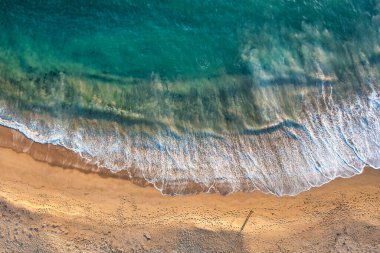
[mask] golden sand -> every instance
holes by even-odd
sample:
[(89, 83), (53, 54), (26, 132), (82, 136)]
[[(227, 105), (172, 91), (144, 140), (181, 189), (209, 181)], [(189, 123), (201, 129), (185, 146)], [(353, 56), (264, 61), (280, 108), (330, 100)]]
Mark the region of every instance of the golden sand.
[[(125, 179), (100, 176), (95, 173), (84, 173), (80, 170), (64, 168), (37, 161), (27, 154), (18, 153), (10, 149), (0, 148), (0, 252), (380, 252), (380, 171), (366, 169), (364, 173), (349, 179), (338, 179), (319, 188), (315, 188), (294, 197), (278, 197), (257, 192), (251, 193), (237, 193), (225, 196), (215, 194), (171, 197), (163, 196), (152, 187), (140, 187)], [(253, 213), (242, 232), (239, 231), (251, 209)], [(61, 150), (55, 150), (57, 157)]]

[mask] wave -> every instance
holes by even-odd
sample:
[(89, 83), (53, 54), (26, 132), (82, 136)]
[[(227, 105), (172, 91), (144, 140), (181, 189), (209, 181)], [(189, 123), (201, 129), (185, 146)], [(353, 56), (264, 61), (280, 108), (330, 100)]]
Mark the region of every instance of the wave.
[(97, 166), (109, 169), (114, 172), (128, 169), (130, 178), (142, 178), (164, 194), (190, 194), (204, 192), (218, 192), (224, 194), (240, 191), (252, 191), (257, 190), (278, 195), (293, 195), (328, 182), (338, 177), (349, 177), (362, 172), (364, 166), (380, 168), (379, 152), (380, 148), (380, 95), (374, 91), (367, 98), (357, 98), (355, 102), (347, 103), (337, 106), (329, 95), (330, 86), (326, 86), (324, 92), (323, 103), (323, 112), (305, 110), (302, 124), (285, 119), (279, 123), (260, 130), (246, 130), (238, 134), (227, 134), (189, 133), (180, 135), (169, 131), (163, 131), (156, 135), (129, 133), (114, 123), (106, 124), (83, 119), (78, 129), (74, 130), (63, 122), (42, 126), (38, 125), (39, 117), (34, 115), (31, 121), (23, 121), (2, 104), (0, 112), (0, 124), (18, 130), (34, 141), (41, 143), (49, 143), (62, 146), (75, 152)]

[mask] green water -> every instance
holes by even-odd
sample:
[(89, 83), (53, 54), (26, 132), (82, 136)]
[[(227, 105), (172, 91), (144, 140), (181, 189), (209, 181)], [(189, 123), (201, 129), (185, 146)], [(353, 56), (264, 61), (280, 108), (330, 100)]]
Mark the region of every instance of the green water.
[(305, 24), (312, 26), (321, 31), (325, 29), (332, 33), (337, 43), (358, 38), (371, 26), (371, 18), (374, 14), (375, 1), (306, 1), (302, 4), (298, 1), (209, 1), (108, 1), (55, 1), (10, 1), (2, 0), (1, 5), (1, 30), (3, 35), (1, 39), (2, 50), (6, 50), (4, 57), (9, 57), (25, 71), (31, 70), (45, 72), (51, 70), (79, 73), (90, 71), (127, 77), (146, 78), (155, 72), (165, 79), (211, 77), (224, 73), (231, 74), (246, 74), (250, 69), (241, 58), (241, 52), (250, 40), (255, 40), (253, 47), (271, 47), (272, 38), (279, 34), (280, 43), (288, 44), (292, 47), (299, 46), (288, 40), (289, 33), (301, 32)]
[[(69, 114), (82, 109), (92, 114), (110, 107), (118, 116), (138, 114), (140, 118), (164, 117), (173, 119), (177, 125), (195, 120), (202, 129), (210, 125), (214, 128), (221, 124), (231, 125), (235, 128), (244, 128), (242, 121), (252, 126), (270, 122), (275, 116), (266, 117), (258, 98), (248, 92), (254, 86), (280, 86), (286, 84), (314, 85), (319, 81), (310, 77), (316, 70), (313, 52), (318, 49), (327, 55), (328, 59), (320, 58), (320, 64), (325, 73), (335, 75), (342, 83), (351, 78), (354, 61), (348, 59), (347, 51), (363, 51), (368, 58), (373, 58), (373, 41), (377, 36), (373, 21), (376, 11), (376, 1), (277, 1), (171, 1), (44, 1), (2, 1), (0, 3), (0, 65), (1, 77), (11, 83), (1, 95), (7, 99), (17, 98), (19, 106), (55, 111), (54, 107), (71, 108)], [(287, 117), (291, 117), (298, 104), (293, 105), (285, 103), (280, 110)], [(300, 101), (290, 90), (290, 95), (282, 94), (283, 100)], [(157, 89), (150, 83), (158, 78), (162, 86)], [(57, 87), (63, 75), (65, 79), (65, 87)], [(359, 50), (352, 42), (361, 43)], [(104, 88), (106, 84), (119, 86)]]

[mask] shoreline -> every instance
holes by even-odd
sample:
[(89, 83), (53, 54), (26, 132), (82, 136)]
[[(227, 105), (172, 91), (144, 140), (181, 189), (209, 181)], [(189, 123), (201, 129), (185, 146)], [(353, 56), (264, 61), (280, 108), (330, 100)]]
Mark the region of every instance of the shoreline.
[[(336, 179), (330, 183), (295, 196), (278, 197), (260, 192), (244, 193), (236, 193), (225, 196), (217, 194), (202, 194), (187, 196), (163, 196), (151, 186), (143, 188), (121, 178), (104, 177), (95, 173), (84, 173), (78, 170), (65, 169), (32, 159), (30, 155), (16, 152), (10, 149), (0, 148), (0, 209), (2, 217), (0, 221), (0, 247), (6, 251), (17, 245), (21, 252), (29, 252), (34, 249), (44, 252), (237, 252), (347, 252), (380, 251), (380, 170), (367, 169), (360, 175), (347, 179)], [(244, 229), (243, 234), (239, 232), (244, 220), (251, 209), (253, 214)]]
[(46, 144), (35, 142), (27, 137), (21, 132), (16, 129), (0, 125), (0, 148), (7, 148), (19, 153), (24, 153), (30, 155), (35, 160), (41, 162), (45, 162), (50, 165), (60, 167), (66, 169), (74, 169), (84, 173), (94, 173), (106, 178), (109, 177), (129, 180), (142, 187), (146, 186), (150, 184), (142, 179), (136, 178), (131, 179), (129, 174), (127, 171), (113, 172), (107, 169), (99, 167), (95, 164), (93, 164), (79, 154), (62, 146), (48, 143)]
[[(47, 163), (53, 166), (61, 167), (65, 169), (74, 169), (84, 173), (98, 174), (102, 177), (118, 178), (130, 181), (136, 185), (143, 187), (147, 187), (148, 186), (154, 188), (163, 195), (180, 196), (193, 195), (206, 193), (207, 194), (214, 193), (222, 195), (229, 195), (238, 193), (230, 190), (229, 185), (222, 182), (215, 184), (212, 189), (205, 186), (199, 183), (193, 182), (186, 182), (186, 187), (183, 191), (183, 194), (173, 194), (170, 189), (170, 188), (163, 192), (158, 189), (151, 183), (145, 180), (139, 171), (132, 168), (125, 170), (114, 172), (106, 168), (100, 167), (83, 157), (79, 154), (62, 146), (48, 143), (46, 144), (35, 142), (27, 137), (26, 137), (24, 133), (10, 127), (0, 125), (0, 148), (8, 148), (19, 153), (25, 153), (31, 156), (34, 160)], [(278, 196), (296, 196), (301, 193), (309, 191), (314, 188), (318, 188), (335, 180), (341, 178), (350, 178), (362, 174), (366, 168), (377, 169), (379, 168), (364, 167), (357, 173), (348, 177), (337, 177), (317, 186), (311, 186), (297, 194), (292, 195), (290, 194), (278, 195), (268, 189), (268, 193), (260, 190), (248, 188), (248, 190), (238, 191), (239, 192), (254, 192), (258, 191), (267, 194)], [(176, 184), (180, 186), (185, 183), (178, 181)], [(241, 181), (242, 185), (250, 183)]]

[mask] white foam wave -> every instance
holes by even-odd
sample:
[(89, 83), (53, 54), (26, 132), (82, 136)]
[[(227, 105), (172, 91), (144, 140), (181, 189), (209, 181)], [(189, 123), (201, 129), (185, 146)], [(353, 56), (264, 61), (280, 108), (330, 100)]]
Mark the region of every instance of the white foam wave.
[(303, 125), (286, 120), (274, 127), (259, 131), (248, 131), (241, 134), (234, 134), (217, 137), (200, 133), (196, 134), (189, 133), (179, 136), (169, 132), (159, 132), (154, 135), (145, 135), (141, 133), (131, 133), (121, 127), (114, 124), (110, 127), (87, 122), (77, 123), (78, 119), (74, 119), (76, 128), (73, 122), (51, 120), (47, 123), (41, 124), (41, 115), (30, 121), (20, 118), (3, 104), (0, 109), (0, 124), (17, 130), (34, 141), (41, 143), (50, 143), (63, 146), (79, 154), (93, 163), (113, 171), (136, 169), (141, 175), (163, 193), (180, 194), (186, 193), (189, 182), (201, 185), (204, 192), (219, 191), (230, 192), (258, 190), (279, 195), (292, 195), (324, 184), (338, 177), (350, 177), (362, 172), (365, 166), (380, 168), (380, 104), (379, 93), (373, 92), (369, 97), (363, 98), (357, 97), (355, 102), (347, 102), (339, 106), (335, 105), (329, 91), (333, 87), (324, 87), (324, 112), (310, 110), (305, 112)]

